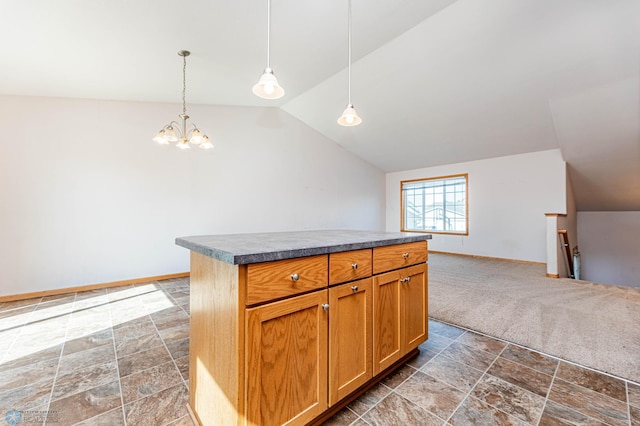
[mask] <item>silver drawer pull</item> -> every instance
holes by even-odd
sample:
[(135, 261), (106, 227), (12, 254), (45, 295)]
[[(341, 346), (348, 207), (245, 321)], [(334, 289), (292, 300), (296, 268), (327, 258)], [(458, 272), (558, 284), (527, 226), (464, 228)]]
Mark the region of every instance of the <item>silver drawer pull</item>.
[(354, 291), (352, 292), (357, 292), (358, 290), (358, 286), (355, 285), (350, 288)]
[(410, 253), (404, 253), (403, 256), (405, 259), (408, 259), (410, 255), (408, 254)]
[(328, 311), (329, 307), (329, 304), (323, 304), (321, 305), (324, 310), (327, 311)]
[(354, 263), (351, 265), (354, 270), (357, 270), (358, 266), (358, 263)]
[(299, 274), (295, 273), (291, 275), (291, 279), (294, 281), (298, 281), (299, 279)]

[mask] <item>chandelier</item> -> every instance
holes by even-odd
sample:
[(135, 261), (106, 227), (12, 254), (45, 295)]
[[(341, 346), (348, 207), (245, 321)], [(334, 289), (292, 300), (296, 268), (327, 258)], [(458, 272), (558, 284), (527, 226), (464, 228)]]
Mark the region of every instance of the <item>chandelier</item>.
[(183, 58), (183, 80), (182, 103), (182, 114), (179, 115), (181, 122), (173, 121), (163, 127), (152, 140), (160, 144), (168, 144), (172, 142), (177, 142), (176, 146), (181, 149), (189, 149), (191, 144), (196, 145), (203, 149), (211, 149), (213, 146), (208, 136), (200, 131), (194, 123), (192, 123), (193, 128), (188, 130), (187, 121), (190, 117), (186, 113), (186, 57), (190, 55), (190, 51), (182, 50), (177, 53)]

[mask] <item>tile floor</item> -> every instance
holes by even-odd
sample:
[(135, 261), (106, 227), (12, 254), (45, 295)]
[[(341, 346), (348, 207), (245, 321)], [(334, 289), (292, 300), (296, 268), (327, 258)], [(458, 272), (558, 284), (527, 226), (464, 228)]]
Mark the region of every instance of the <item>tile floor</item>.
[[(188, 397), (189, 290), (188, 278), (46, 297), (0, 304), (0, 416), (5, 416), (7, 425), (170, 425), (181, 426), (192, 425), (185, 407)], [(605, 375), (498, 340), (435, 321), (430, 321), (430, 338), (421, 348), (421, 354), (329, 420), (327, 425), (575, 425), (617, 425), (640, 426), (640, 385)]]

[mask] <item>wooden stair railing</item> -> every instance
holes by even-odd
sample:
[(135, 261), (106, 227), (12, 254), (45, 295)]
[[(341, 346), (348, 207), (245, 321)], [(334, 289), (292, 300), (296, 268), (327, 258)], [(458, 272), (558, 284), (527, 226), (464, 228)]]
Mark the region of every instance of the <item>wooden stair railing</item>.
[(568, 267), (568, 273), (569, 277), (575, 279), (573, 264), (573, 260), (571, 252), (567, 230), (558, 230), (558, 233), (561, 239), (561, 243), (564, 247), (564, 256), (566, 260)]

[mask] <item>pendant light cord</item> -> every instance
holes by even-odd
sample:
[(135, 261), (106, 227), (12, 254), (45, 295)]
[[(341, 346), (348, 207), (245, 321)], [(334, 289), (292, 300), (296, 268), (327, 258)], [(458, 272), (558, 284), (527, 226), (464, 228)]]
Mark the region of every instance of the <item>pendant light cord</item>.
[(271, 9), (271, 1), (267, 0), (267, 53), (267, 68), (271, 69), (270, 68), (270, 31)]
[(351, 102), (351, 47), (351, 0), (348, 0), (348, 103), (350, 106)]
[(182, 95), (183, 111), (183, 115), (186, 115), (186, 56), (183, 56), (183, 88)]

